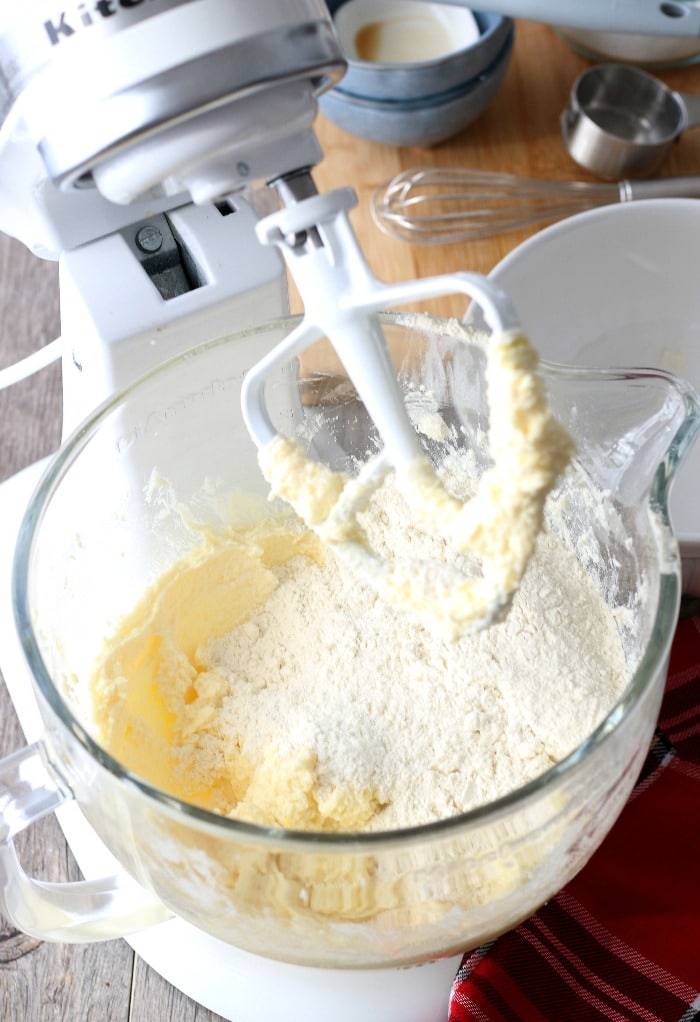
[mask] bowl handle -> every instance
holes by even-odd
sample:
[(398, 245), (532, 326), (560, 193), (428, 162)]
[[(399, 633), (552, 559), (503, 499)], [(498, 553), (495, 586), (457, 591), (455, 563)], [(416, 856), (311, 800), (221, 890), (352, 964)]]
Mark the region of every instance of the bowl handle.
[(170, 918), (171, 914), (158, 900), (125, 874), (84, 881), (57, 883), (39, 881), (27, 876), (21, 866), (14, 846), (13, 837), (34, 822), (73, 799), (72, 792), (49, 770), (44, 745), (38, 741), (0, 761), (0, 913), (19, 930), (41, 940), (74, 943), (106, 940), (127, 935)]

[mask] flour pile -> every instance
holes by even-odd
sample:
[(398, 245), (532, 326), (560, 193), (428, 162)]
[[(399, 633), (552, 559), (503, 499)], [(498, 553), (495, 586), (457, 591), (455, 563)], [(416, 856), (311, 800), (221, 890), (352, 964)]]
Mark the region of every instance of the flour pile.
[[(130, 768), (178, 796), (225, 815), (294, 829), (342, 831), (381, 831), (447, 818), (502, 796), (542, 773), (573, 750), (608, 713), (630, 678), (614, 618), (578, 561), (557, 536), (545, 529), (505, 622), (450, 643), (416, 618), (397, 613), (330, 555), (318, 539), (292, 519), (273, 520), (214, 544), (175, 569), (150, 592), (106, 650), (92, 689), (101, 741)], [(418, 529), (389, 480), (377, 496), (373, 523), (383, 541), (412, 556), (450, 556), (440, 541)], [(206, 613), (196, 610), (197, 594), (206, 594)]]

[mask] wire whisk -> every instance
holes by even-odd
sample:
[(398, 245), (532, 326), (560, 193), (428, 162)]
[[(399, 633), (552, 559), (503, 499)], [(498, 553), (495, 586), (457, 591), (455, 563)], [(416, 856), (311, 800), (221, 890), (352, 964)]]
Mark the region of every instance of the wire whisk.
[(647, 181), (624, 181), (613, 183), (545, 180), (504, 173), (430, 167), (418, 167), (401, 172), (376, 190), (372, 198), (371, 211), (375, 223), (387, 235), (417, 244), (434, 244), (474, 240), (555, 221), (599, 206), (648, 198), (675, 197), (700, 197), (700, 175), (679, 176)]

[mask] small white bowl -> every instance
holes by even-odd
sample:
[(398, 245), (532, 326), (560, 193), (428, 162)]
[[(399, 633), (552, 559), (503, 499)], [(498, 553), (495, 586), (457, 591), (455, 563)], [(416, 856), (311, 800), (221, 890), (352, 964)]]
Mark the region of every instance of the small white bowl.
[[(346, 93), (367, 99), (398, 102), (441, 94), (465, 85), (486, 71), (501, 52), (512, 31), (512, 20), (493, 13), (483, 13), (443, 3), (424, 3), (419, 0), (327, 0), (348, 66), (339, 87)], [(368, 43), (358, 45), (358, 31), (364, 27), (380, 34), (386, 30), (389, 40), (400, 37), (406, 46), (403, 56), (415, 55), (413, 60), (383, 59), (381, 39), (374, 35), (375, 49)], [(425, 31), (425, 47), (421, 50), (416, 35), (407, 31), (408, 19), (416, 25), (423, 17), (438, 28), (440, 36), (444, 33), (449, 49), (440, 55), (429, 38), (431, 31)], [(388, 42), (383, 57), (401, 55)]]
[[(671, 371), (700, 390), (700, 290), (697, 277), (700, 263), (700, 199), (658, 199), (606, 207), (579, 214), (540, 231), (506, 256), (489, 274), (510, 294), (525, 330), (544, 361), (590, 367), (652, 367)], [(671, 493), (670, 510), (683, 557), (684, 591), (700, 595), (700, 444), (696, 444), (679, 473)]]

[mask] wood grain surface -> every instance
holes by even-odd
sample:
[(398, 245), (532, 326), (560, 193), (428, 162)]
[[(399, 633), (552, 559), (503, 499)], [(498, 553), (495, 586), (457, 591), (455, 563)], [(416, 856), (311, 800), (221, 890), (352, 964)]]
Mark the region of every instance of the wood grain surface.
[[(373, 271), (381, 280), (392, 281), (459, 269), (487, 272), (530, 232), (505, 235), (477, 242), (418, 248), (383, 236), (372, 223), (368, 203), (374, 189), (401, 169), (423, 164), (469, 167), (564, 179), (592, 179), (571, 163), (560, 140), (558, 122), (573, 80), (589, 64), (571, 51), (551, 28), (519, 22), (511, 65), (498, 95), (488, 111), (459, 137), (433, 150), (403, 149), (365, 142), (345, 134), (321, 118), (317, 129), (327, 157), (314, 175), (321, 191), (349, 183), (359, 191), (360, 207), (352, 217)], [(82, 946), (45, 944), (17, 933), (0, 921), (0, 1018), (5, 1022), (164, 1022), (168, 1020), (208, 1022), (216, 1017), (169, 986), (138, 959), (124, 941)], [(59, 335), (58, 269), (33, 257), (18, 243), (0, 237), (0, 365), (7, 365)], [(60, 368), (56, 365), (0, 394), (0, 481), (57, 448), (61, 425)], [(76, 878), (78, 873), (59, 827), (52, 818), (30, 829), (18, 843), (23, 864), (32, 875), (54, 880)], [(663, 174), (700, 172), (700, 131), (688, 133), (674, 148), (663, 168)], [(24, 743), (5, 687), (0, 684), (0, 754), (6, 754)], [(700, 69), (690, 68), (658, 73), (673, 88), (700, 92)], [(437, 302), (437, 312), (461, 313), (462, 299)], [(0, 621), (0, 641), (10, 623)]]

